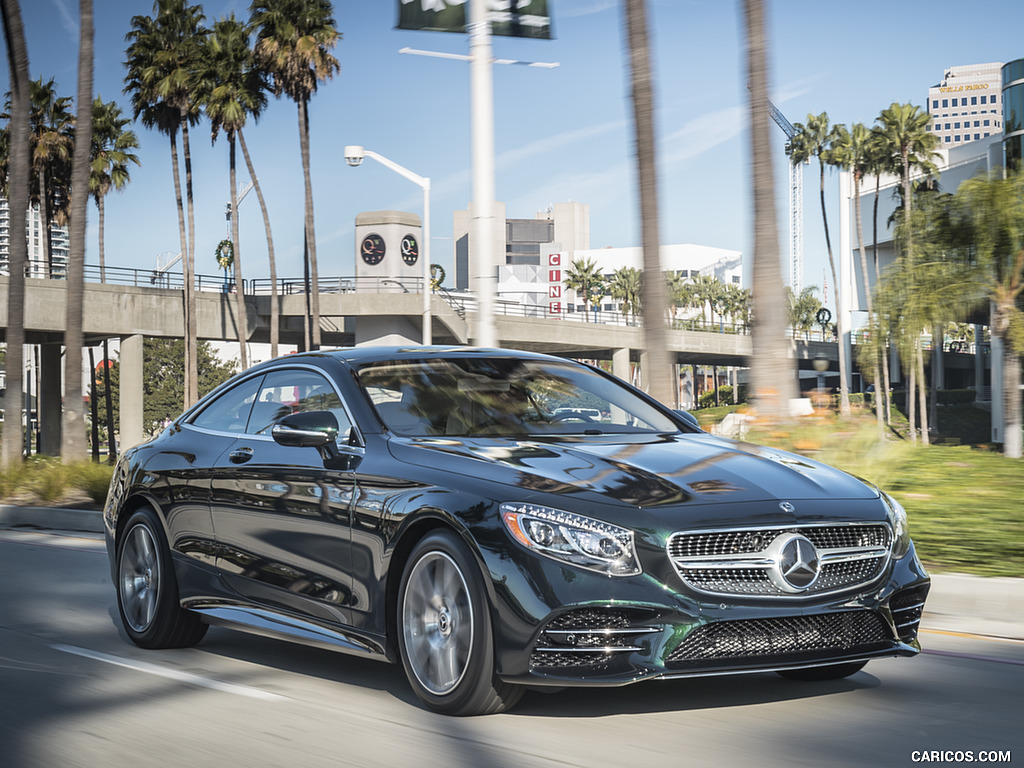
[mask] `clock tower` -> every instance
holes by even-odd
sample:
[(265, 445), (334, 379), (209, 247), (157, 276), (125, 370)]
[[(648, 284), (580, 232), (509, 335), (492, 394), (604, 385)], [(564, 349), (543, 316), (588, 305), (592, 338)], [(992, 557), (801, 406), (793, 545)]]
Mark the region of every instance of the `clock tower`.
[(422, 277), (421, 246), (422, 226), (420, 217), (414, 214), (396, 211), (376, 211), (360, 213), (356, 216), (355, 237), (356, 254), (355, 261), (355, 272), (358, 284), (368, 278), (392, 279), (400, 283), (407, 282), (406, 288), (411, 292), (418, 292), (422, 290), (418, 281)]

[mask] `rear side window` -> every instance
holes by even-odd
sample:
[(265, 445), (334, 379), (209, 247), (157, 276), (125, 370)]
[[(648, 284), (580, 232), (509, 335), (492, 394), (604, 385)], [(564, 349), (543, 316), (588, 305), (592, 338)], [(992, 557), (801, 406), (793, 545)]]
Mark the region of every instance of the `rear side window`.
[(231, 388), (210, 402), (191, 422), (194, 426), (216, 431), (244, 433), (256, 395), (264, 376), (256, 376), (242, 382)]

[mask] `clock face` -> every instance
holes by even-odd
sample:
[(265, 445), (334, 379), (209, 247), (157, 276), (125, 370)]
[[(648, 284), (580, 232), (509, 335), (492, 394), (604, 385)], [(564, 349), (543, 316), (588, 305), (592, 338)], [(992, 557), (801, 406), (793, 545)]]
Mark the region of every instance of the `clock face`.
[(361, 257), (365, 263), (372, 266), (380, 263), (384, 257), (386, 250), (385, 244), (383, 238), (379, 235), (375, 233), (371, 233), (363, 238), (360, 249)]
[(417, 262), (419, 255), (419, 247), (415, 237), (411, 234), (407, 234), (401, 241), (401, 253), (403, 260), (407, 265), (412, 266)]

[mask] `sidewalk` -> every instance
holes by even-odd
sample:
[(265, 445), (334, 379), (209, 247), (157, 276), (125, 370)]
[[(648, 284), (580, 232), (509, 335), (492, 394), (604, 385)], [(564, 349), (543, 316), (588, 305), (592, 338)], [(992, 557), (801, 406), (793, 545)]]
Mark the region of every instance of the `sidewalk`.
[[(923, 629), (967, 633), (1024, 640), (1024, 579), (999, 577), (988, 578), (952, 573), (948, 574), (932, 574), (932, 586), (922, 622)], [(28, 527), (40, 529), (90, 533), (103, 533), (102, 513), (92, 510), (6, 506), (0, 505), (0, 529)]]

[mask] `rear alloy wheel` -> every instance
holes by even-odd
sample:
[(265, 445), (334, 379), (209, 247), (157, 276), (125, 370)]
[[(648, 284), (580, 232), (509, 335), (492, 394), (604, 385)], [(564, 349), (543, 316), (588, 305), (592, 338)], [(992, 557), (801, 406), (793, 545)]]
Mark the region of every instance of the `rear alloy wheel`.
[(405, 569), (398, 598), (399, 648), (404, 669), (415, 693), (432, 710), (449, 715), (474, 715), (500, 712), (514, 705), (523, 693), (520, 687), (503, 683), (495, 677), (493, 639), (487, 603), (475, 562), (467, 546), (450, 531), (438, 531), (427, 536), (415, 546)]
[(180, 607), (174, 572), (162, 527), (154, 511), (146, 506), (131, 514), (117, 545), (117, 580), (116, 587), (119, 611), (123, 626), (130, 639), (141, 647), (154, 649), (192, 646), (199, 642), (208, 630), (197, 615)]
[(834, 680), (848, 677), (860, 671), (866, 665), (867, 661), (860, 661), (824, 666), (785, 670), (779, 671), (778, 674), (789, 679), (801, 681), (821, 681)]

